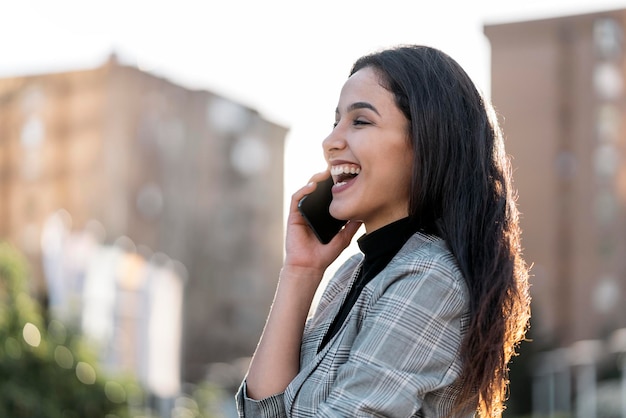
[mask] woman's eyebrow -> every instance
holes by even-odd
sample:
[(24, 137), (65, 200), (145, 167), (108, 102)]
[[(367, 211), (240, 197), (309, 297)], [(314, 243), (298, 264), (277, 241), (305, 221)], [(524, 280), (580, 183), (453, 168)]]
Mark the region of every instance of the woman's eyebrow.
[[(367, 102), (355, 102), (351, 104), (350, 104), (347, 109), (347, 113), (358, 109), (369, 109), (373, 111), (379, 116), (381, 116), (377, 109), (371, 104)], [(339, 114), (339, 108), (338, 107), (334, 113)]]

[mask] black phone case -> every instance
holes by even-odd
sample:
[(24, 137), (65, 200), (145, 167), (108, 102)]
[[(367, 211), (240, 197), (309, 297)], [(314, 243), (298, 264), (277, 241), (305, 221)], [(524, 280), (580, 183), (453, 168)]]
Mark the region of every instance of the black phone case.
[(329, 207), (332, 200), (332, 192), (331, 190), (333, 183), (332, 177), (327, 179), (318, 183), (316, 188), (311, 194), (307, 195), (299, 201), (298, 208), (300, 212), (317, 237), (323, 244), (327, 244), (341, 229), (348, 221), (339, 220), (331, 216), (329, 212)]

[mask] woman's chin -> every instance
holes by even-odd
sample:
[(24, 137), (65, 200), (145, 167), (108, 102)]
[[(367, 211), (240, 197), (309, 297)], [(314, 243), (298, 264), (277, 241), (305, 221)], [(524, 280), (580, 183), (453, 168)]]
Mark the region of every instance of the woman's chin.
[(331, 202), (331, 204), (329, 208), (329, 211), (330, 215), (336, 219), (343, 220), (349, 220), (350, 216), (345, 210), (341, 210), (341, 208), (336, 207), (335, 208)]

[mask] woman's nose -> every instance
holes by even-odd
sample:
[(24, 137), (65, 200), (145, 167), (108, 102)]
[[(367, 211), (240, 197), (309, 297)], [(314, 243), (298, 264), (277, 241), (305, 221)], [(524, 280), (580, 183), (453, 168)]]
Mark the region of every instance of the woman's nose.
[(323, 141), (322, 144), (325, 156), (327, 157), (334, 151), (340, 150), (345, 148), (346, 144), (345, 137), (343, 130), (338, 124)]

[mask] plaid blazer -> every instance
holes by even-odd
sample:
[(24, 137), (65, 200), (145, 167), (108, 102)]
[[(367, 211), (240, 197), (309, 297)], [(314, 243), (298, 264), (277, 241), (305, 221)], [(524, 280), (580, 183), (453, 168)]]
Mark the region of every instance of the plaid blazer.
[[(284, 392), (261, 400), (254, 400), (246, 397), (245, 379), (236, 396), (239, 417), (444, 417), (450, 412), (462, 384), (459, 350), (469, 321), (469, 298), (466, 284), (453, 256), (439, 237), (417, 233), (412, 236), (386, 267), (366, 285), (340, 330), (319, 354), (318, 347), (341, 306), (362, 263), (362, 254), (355, 255), (343, 264), (326, 287), (315, 313), (307, 322), (302, 339), (300, 371)], [(473, 411), (461, 416), (473, 417)]]

